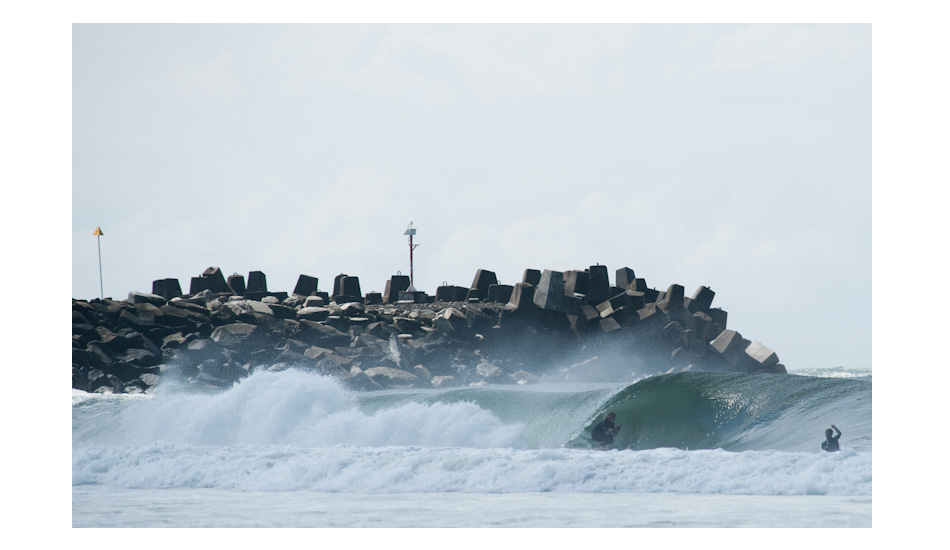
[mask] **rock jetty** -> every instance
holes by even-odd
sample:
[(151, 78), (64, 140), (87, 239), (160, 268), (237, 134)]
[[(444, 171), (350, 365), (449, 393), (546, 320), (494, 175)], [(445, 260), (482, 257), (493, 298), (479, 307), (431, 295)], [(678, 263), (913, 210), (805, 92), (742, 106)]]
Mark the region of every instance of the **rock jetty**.
[(332, 293), (318, 290), (319, 278), (301, 274), (292, 293), (268, 291), (265, 274), (258, 271), (225, 277), (217, 266), (191, 278), (189, 292), (183, 295), (178, 279), (153, 280), (152, 293), (130, 292), (127, 299), (72, 300), (72, 388), (93, 392), (146, 392), (164, 378), (215, 388), (225, 388), (257, 370), (305, 369), (335, 377), (354, 390), (371, 390), (398, 387), (432, 388), (489, 384), (522, 384), (540, 381), (623, 381), (646, 375), (690, 371), (786, 373), (775, 352), (727, 327), (727, 312), (712, 306), (714, 291), (702, 285), (688, 298), (681, 285), (671, 284), (664, 291), (651, 288), (629, 268), (616, 269), (612, 285), (606, 265), (568, 271), (527, 269), (517, 285), (501, 285), (493, 272), (479, 268), (470, 287), (442, 285), (433, 296), (411, 288), (407, 276), (397, 275), (385, 282), (385, 291), (362, 294), (358, 277), (340, 274), (333, 279)]

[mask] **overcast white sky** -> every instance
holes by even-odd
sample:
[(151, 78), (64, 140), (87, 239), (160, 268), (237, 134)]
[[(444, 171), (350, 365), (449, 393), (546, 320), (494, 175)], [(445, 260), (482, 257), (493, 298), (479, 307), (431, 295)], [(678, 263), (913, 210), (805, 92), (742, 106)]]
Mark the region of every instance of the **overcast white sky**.
[(87, 300), (100, 295), (96, 226), (100, 226), (104, 295), (122, 299), (132, 290), (150, 291), (153, 280), (174, 276), (188, 293), (189, 280), (211, 265), (230, 273), (265, 272), (270, 290), (292, 290), (300, 273), (316, 276), (325, 291), (339, 272), (359, 276), (363, 291), (382, 291), (389, 276), (409, 272), (408, 242), (403, 233), (410, 220), (416, 226), (415, 286), (432, 294), (441, 283), (469, 286), (478, 268), (494, 270), (502, 283), (518, 283), (525, 268), (568, 270), (604, 263), (611, 271), (628, 266), (657, 290), (681, 283), (689, 296), (701, 284), (717, 292), (714, 303), (730, 312), (729, 327), (774, 349), (789, 368), (871, 366), (871, 25), (712, 24), (626, 25), (78, 25), (73, 26), (72, 295)]

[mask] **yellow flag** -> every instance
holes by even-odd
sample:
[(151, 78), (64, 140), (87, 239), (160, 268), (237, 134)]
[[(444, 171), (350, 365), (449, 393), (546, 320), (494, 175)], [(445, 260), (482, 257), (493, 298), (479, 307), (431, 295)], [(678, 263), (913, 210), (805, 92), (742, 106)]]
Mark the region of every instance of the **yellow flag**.
[(105, 235), (97, 225), (97, 228), (93, 234), (95, 236), (100, 236)]

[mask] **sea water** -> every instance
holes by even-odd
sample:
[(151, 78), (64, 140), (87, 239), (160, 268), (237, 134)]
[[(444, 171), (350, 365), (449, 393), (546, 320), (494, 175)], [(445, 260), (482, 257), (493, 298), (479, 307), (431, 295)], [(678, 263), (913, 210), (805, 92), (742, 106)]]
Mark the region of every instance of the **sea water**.
[[(870, 527), (872, 483), (871, 373), (833, 369), (784, 375), (760, 374), (684, 373), (651, 377), (623, 384), (549, 384), (351, 393), (331, 378), (304, 371), (257, 372), (226, 390), (208, 392), (166, 382), (150, 395), (72, 394), (72, 523), (78, 527)], [(589, 431), (610, 410), (622, 427), (610, 451), (592, 450)], [(843, 431), (840, 453), (821, 452), (822, 432), (833, 422)]]

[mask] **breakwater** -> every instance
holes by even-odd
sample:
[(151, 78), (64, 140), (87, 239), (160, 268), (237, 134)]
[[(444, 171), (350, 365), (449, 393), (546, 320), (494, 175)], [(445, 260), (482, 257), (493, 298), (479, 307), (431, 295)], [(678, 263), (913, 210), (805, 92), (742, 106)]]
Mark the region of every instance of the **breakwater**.
[(786, 373), (775, 351), (727, 327), (727, 312), (712, 305), (715, 292), (702, 285), (689, 297), (682, 286), (674, 283), (661, 290), (649, 286), (629, 268), (617, 269), (611, 282), (606, 265), (568, 271), (527, 269), (517, 285), (499, 285), (493, 271), (478, 269), (470, 286), (442, 285), (433, 296), (412, 287), (407, 276), (397, 275), (386, 281), (384, 293), (361, 293), (358, 277), (341, 274), (334, 277), (332, 293), (319, 291), (319, 278), (301, 274), (293, 291), (269, 291), (262, 271), (227, 277), (215, 266), (192, 278), (186, 295), (176, 279), (153, 280), (152, 292), (131, 291), (126, 299), (72, 300), (72, 388), (93, 392), (146, 392), (164, 378), (222, 389), (258, 370), (303, 369), (334, 376), (352, 389), (367, 390), (409, 386), (423, 388), (493, 384), (522, 384), (540, 381), (624, 381), (655, 374), (689, 371)]

